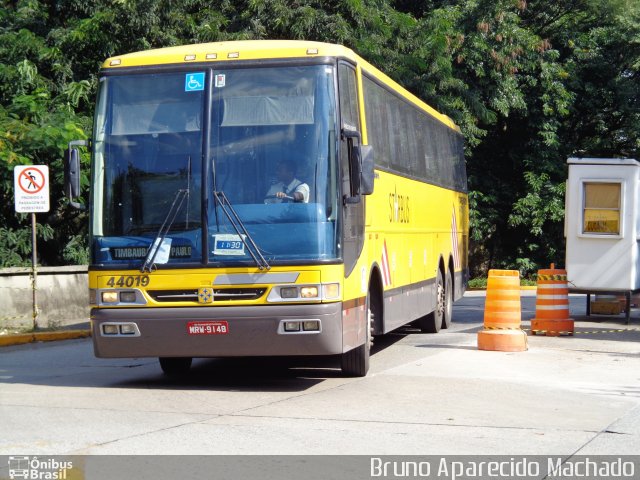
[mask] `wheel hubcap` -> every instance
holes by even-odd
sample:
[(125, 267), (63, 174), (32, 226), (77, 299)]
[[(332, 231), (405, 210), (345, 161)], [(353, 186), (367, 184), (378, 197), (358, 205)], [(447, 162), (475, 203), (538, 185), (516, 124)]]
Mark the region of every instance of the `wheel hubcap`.
[(367, 342), (370, 349), (373, 345), (373, 341), (374, 323), (374, 316), (370, 308), (369, 307), (367, 316), (368, 330), (368, 335)]
[(439, 282), (438, 286), (437, 295), (437, 304), (438, 312), (441, 316), (445, 311), (445, 292), (443, 286)]

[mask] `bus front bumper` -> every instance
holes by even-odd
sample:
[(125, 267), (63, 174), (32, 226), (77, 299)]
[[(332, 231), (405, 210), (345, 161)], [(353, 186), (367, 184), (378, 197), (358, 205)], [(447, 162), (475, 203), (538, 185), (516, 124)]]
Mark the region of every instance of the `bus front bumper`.
[[(215, 307), (149, 308), (93, 309), (91, 313), (92, 334), (95, 356), (102, 358), (172, 357), (284, 356), (313, 355), (329, 355), (342, 353), (343, 349), (341, 303), (307, 305), (282, 305)], [(284, 330), (284, 322), (300, 322), (319, 320), (320, 331), (303, 331), (301, 322), (300, 331), (288, 332)], [(202, 325), (208, 322), (217, 322), (217, 326), (227, 324), (217, 333), (193, 333), (193, 325)], [(126, 325), (126, 334), (105, 334), (105, 326), (110, 324), (113, 331)]]

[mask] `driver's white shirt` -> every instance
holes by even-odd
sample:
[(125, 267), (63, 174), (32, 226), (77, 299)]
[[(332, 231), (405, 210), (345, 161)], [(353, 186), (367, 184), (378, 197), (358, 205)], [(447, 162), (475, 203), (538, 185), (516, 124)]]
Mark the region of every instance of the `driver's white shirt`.
[[(294, 191), (302, 194), (303, 198), (301, 203), (308, 203), (309, 199), (310, 190), (308, 185), (295, 178), (285, 187), (283, 182), (278, 182), (272, 185), (266, 195), (267, 197), (277, 195), (275, 193), (287, 191), (289, 196), (293, 196)], [(266, 203), (280, 203), (284, 200), (276, 198), (268, 198), (263, 201)]]

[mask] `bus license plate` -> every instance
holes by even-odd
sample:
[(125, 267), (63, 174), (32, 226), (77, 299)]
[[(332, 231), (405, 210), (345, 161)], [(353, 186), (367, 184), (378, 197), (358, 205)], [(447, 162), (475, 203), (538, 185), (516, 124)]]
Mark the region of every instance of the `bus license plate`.
[(187, 330), (189, 335), (210, 335), (227, 334), (229, 331), (228, 321), (204, 321), (200, 322), (187, 322)]

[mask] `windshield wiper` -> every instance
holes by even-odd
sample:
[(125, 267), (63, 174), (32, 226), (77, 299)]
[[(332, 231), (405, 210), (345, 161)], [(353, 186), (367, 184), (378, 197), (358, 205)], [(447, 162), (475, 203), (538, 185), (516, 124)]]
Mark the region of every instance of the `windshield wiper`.
[(222, 210), (227, 217), (236, 232), (238, 236), (247, 248), (247, 250), (260, 270), (269, 270), (271, 267), (260, 251), (259, 247), (257, 245), (223, 191), (214, 191), (214, 196), (218, 202)]
[(161, 225), (156, 236), (150, 246), (146, 256), (140, 269), (141, 273), (151, 272), (155, 264), (155, 260), (162, 244), (165, 238), (176, 218), (184, 202), (189, 196), (189, 189), (181, 189), (176, 192), (170, 208)]

